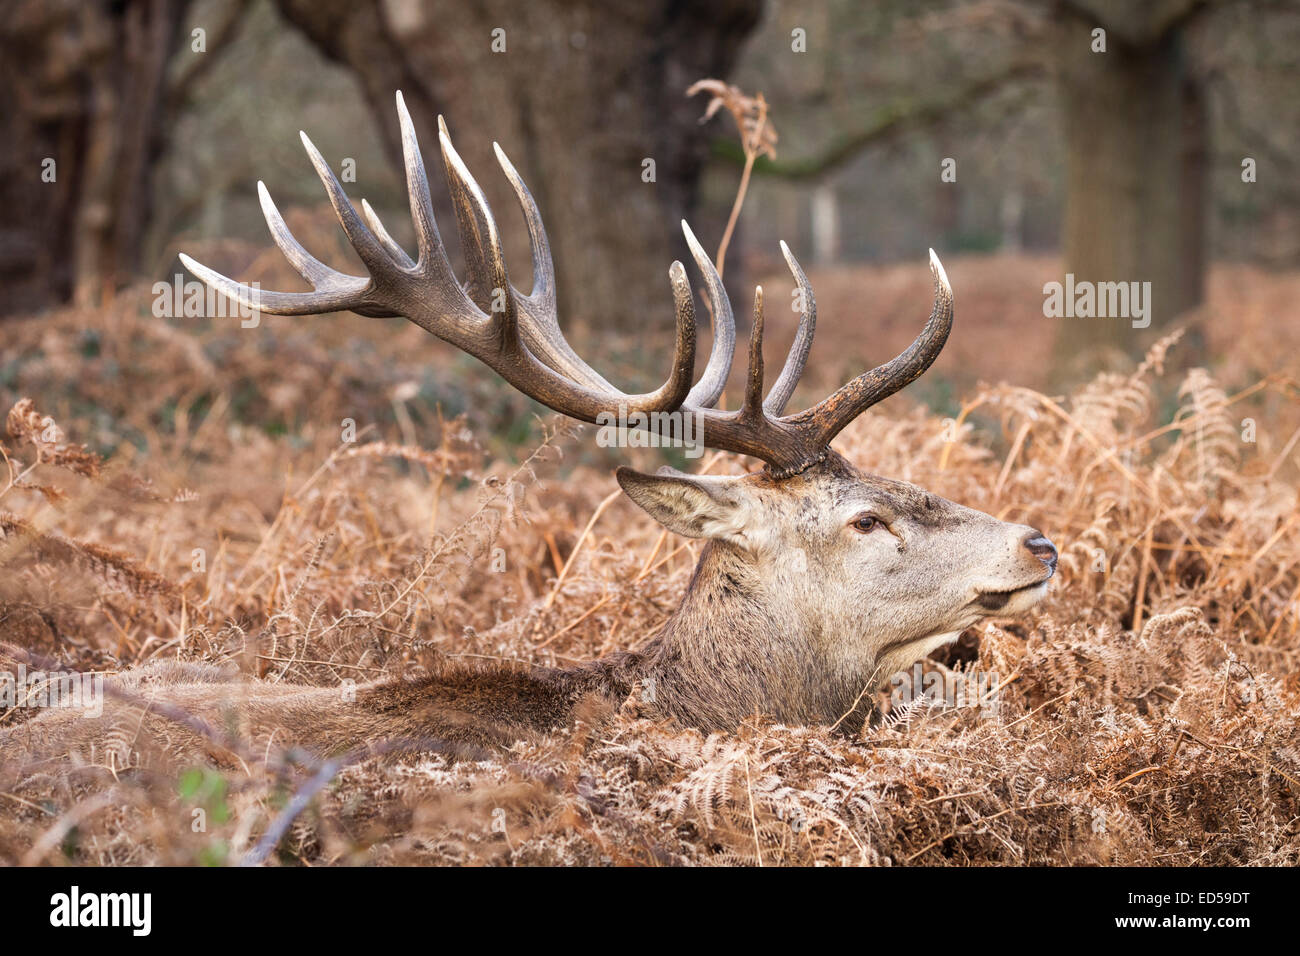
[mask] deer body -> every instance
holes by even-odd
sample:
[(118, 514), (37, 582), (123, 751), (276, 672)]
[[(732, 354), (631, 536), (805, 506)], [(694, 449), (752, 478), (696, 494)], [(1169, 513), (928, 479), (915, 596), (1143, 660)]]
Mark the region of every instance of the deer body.
[[(158, 698), (216, 728), (232, 728), (253, 747), (300, 745), (327, 754), (393, 741), (404, 750), (432, 744), (454, 755), (477, 755), (582, 717), (596, 722), (633, 697), (641, 714), (711, 731), (733, 729), (748, 718), (765, 717), (786, 723), (860, 726), (873, 704), (872, 694), (899, 672), (989, 613), (1016, 614), (1040, 600), (1055, 566), (1055, 552), (1034, 529), (999, 521), (903, 483), (861, 474), (834, 452), (799, 476), (777, 480), (762, 474), (733, 478), (695, 478), (678, 474), (650, 476), (620, 469), (619, 479), (633, 499), (681, 534), (710, 536), (680, 607), (642, 648), (568, 668), (450, 667), (417, 681), (383, 680), (361, 685), (345, 698), (338, 689), (233, 681), (230, 673), (214, 667), (169, 664), (126, 675), (123, 694), (107, 700), (108, 725), (145, 726), (169, 742), (174, 756), (221, 758), (208, 741), (149, 707)], [(104, 748), (105, 727), (72, 711), (52, 711), (0, 736), (0, 762), (72, 752), (94, 763), (96, 748)], [(853, 525), (865, 512), (880, 523), (866, 532)]]
[[(746, 388), (739, 410), (715, 409), (729, 375), (735, 341), (734, 317), (717, 272), (684, 223), (685, 234), (711, 299), (714, 341), (705, 372), (692, 387), (696, 326), (691, 292), (680, 262), (669, 270), (678, 311), (673, 370), (662, 388), (642, 396), (620, 393), (572, 351), (559, 329), (545, 232), (531, 195), (499, 149), (498, 157), (518, 195), (533, 242), (534, 291), (526, 297), (510, 285), (492, 215), (442, 126), (440, 139), (470, 279), (464, 286), (452, 273), (433, 221), (423, 161), (399, 93), (407, 176), (419, 250), (415, 261), (392, 240), (366, 203), (362, 223), (323, 158), (304, 140), (347, 235), (373, 277), (338, 274), (311, 257), (288, 231), (263, 187), (263, 206), (277, 244), (316, 290), (310, 293), (258, 293), (183, 257), (192, 272), (226, 294), (262, 311), (300, 315), (348, 309), (372, 316), (402, 315), (481, 360), (521, 391), (565, 414), (589, 422), (616, 406), (651, 415), (680, 410), (700, 418), (705, 445), (762, 458), (764, 471), (737, 477), (696, 476), (665, 470), (654, 476), (619, 468), (617, 480), (632, 500), (672, 532), (707, 540), (687, 593), (665, 625), (640, 648), (567, 669), (449, 668), (421, 680), (375, 682), (344, 698), (336, 689), (231, 682), (214, 669), (174, 666), (125, 675), (108, 710), (173, 739), (173, 750), (213, 750), (211, 739), (150, 709), (150, 699), (161, 699), (259, 746), (299, 744), (332, 753), (388, 740), (473, 754), (582, 717), (598, 719), (634, 696), (642, 713), (711, 731), (732, 729), (749, 717), (769, 717), (785, 723), (838, 725), (855, 712), (860, 719), (889, 678), (987, 615), (1020, 613), (1040, 600), (1055, 569), (1057, 551), (1036, 529), (997, 520), (902, 482), (863, 474), (829, 447), (834, 436), (858, 414), (917, 378), (940, 353), (952, 323), (952, 292), (934, 253), (935, 307), (922, 333), (902, 355), (860, 376), (804, 413), (782, 414), (806, 364), (815, 326), (815, 302), (808, 280), (783, 244), (804, 307), (793, 347), (776, 382), (764, 398), (762, 291), (757, 289)], [(0, 759), (91, 749), (103, 728), (65, 712), (50, 712), (0, 735)], [(508, 290), (504, 313), (481, 309), (491, 290)]]

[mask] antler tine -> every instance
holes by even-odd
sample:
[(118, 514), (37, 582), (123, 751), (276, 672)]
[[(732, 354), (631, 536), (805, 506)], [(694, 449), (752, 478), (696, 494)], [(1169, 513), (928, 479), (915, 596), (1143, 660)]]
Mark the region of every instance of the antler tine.
[(553, 303), (555, 295), (555, 281), (553, 261), (550, 252), (549, 242), (539, 210), (529, 189), (498, 143), (494, 142), (493, 147), (496, 157), (515, 193), (521, 208), (529, 234), (533, 274), (533, 288), (527, 298), (541, 302)]
[(361, 203), (363, 218), (370, 229), (392, 259), (404, 268), (409, 269), (413, 268), (415, 263), (405, 251), (389, 234), (376, 213), (367, 200), (363, 198)]
[(815, 406), (787, 420), (804, 430), (809, 429), (814, 443), (824, 447), (850, 422), (867, 408), (883, 400), (909, 384), (926, 371), (939, 355), (951, 330), (953, 315), (953, 295), (945, 272), (936, 254), (930, 249), (930, 266), (934, 279), (934, 303), (931, 316), (922, 331), (905, 351), (888, 362), (860, 375)]
[(369, 281), (364, 278), (343, 275), (337, 280), (324, 280), (314, 292), (296, 293), (264, 291), (233, 280), (203, 265), (181, 252), (178, 257), (191, 273), (223, 295), (251, 309), (265, 313), (281, 315), (311, 315), (346, 310), (360, 306)]
[(761, 285), (755, 287), (753, 318), (749, 347), (748, 370), (745, 394), (740, 412), (740, 420), (745, 421), (757, 421), (763, 417), (762, 392), (764, 373), (762, 347), (764, 323), (763, 291)]
[(674, 353), (674, 364), (671, 378), (654, 395), (663, 395), (662, 404), (656, 404), (656, 410), (673, 411), (682, 406), (689, 392), (694, 372), (697, 326), (693, 303), (693, 296), (685, 270), (680, 261), (674, 261), (670, 267), (669, 276), (675, 303), (676, 323)]
[(426, 170), (414, 126), (400, 89), (395, 95), (402, 140), (404, 166), (411, 214), (417, 240), (417, 255), (420, 264), (427, 269), (432, 266), (431, 258), (437, 257), (445, 270), (449, 273), (450, 269), (434, 216)]
[(289, 262), (313, 287), (314, 291), (309, 293), (286, 293), (263, 291), (233, 280), (205, 266), (183, 253), (178, 256), (191, 273), (229, 298), (249, 308), (272, 314), (299, 315), (336, 311), (362, 305), (361, 295), (368, 285), (368, 279), (348, 275), (330, 268), (311, 255), (289, 230), (263, 181), (257, 183), (261, 207), (273, 240)]
[(816, 305), (813, 290), (805, 274), (783, 240), (779, 243), (783, 255), (799, 289), (802, 307), (799, 325), (784, 367), (764, 402), (764, 410), (770, 415), (781, 416), (803, 374), (814, 338), (816, 321)]
[(548, 239), (538, 207), (527, 186), (500, 146), (494, 142), (493, 147), (498, 162), (516, 194), (529, 234), (534, 287), (527, 297), (515, 291), (520, 300), (520, 328), (525, 344), (546, 366), (594, 389), (617, 392), (615, 388), (576, 354), (559, 328), (555, 294), (554, 271)]
[(503, 349), (520, 349), (517, 303), (509, 278), (498, 228), (481, 189), (452, 144), (444, 119), (440, 114), (438, 119), (440, 143), (467, 270), (470, 275), (470, 286), (489, 302), (492, 314), (498, 317), (494, 325), (498, 341)]
[(291, 233), (274, 203), (264, 182), (259, 179), (257, 186), (260, 203), (266, 223), (278, 248), (299, 274), (316, 288), (322, 283), (330, 280), (350, 277), (329, 267), (311, 255)]
[(323, 184), (336, 215), (350, 243), (372, 275), (391, 273), (394, 264), (380, 243), (360, 219), (333, 171), (304, 131), (300, 131), (300, 137), (311, 162)]
[(506, 290), (507, 275), (498, 228), (480, 187), (452, 143), (444, 118), (440, 115), (438, 119), (440, 144), (463, 253), (471, 287), (486, 299), (493, 298), (496, 289)]
[(712, 261), (700, 244), (686, 221), (682, 220), (682, 229), (692, 255), (704, 278), (705, 286), (712, 308), (712, 330), (713, 340), (709, 359), (702, 375), (686, 399), (686, 403), (695, 408), (712, 408), (720, 398), (729, 377), (734, 355), (736, 339), (734, 315), (722, 281)]

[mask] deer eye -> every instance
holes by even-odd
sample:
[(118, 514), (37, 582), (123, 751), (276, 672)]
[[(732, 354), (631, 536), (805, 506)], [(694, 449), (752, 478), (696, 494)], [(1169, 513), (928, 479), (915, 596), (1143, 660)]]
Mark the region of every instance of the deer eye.
[(880, 528), (884, 528), (884, 523), (874, 515), (864, 514), (858, 516), (851, 522), (851, 526), (857, 531), (861, 533), (869, 533)]

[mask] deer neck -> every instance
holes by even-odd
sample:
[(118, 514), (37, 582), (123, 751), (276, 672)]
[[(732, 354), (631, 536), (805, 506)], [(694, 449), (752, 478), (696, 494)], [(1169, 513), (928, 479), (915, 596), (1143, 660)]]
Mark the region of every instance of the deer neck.
[(869, 661), (861, 668), (846, 668), (823, 653), (832, 635), (825, 634), (824, 617), (806, 612), (791, 601), (776, 601), (752, 560), (736, 547), (713, 540), (705, 546), (686, 596), (657, 637), (642, 649), (639, 669), (643, 700), (665, 715), (703, 729), (731, 730), (748, 717), (761, 714), (783, 722), (834, 723), (869, 696), (861, 694), (870, 670)]

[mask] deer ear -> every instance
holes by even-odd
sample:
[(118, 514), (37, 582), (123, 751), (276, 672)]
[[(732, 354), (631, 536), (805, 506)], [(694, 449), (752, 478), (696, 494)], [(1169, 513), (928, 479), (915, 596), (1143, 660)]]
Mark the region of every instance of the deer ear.
[(639, 506), (669, 530), (687, 537), (728, 539), (740, 543), (744, 536), (745, 499), (736, 478), (717, 476), (693, 476), (665, 467), (653, 476), (620, 466), (616, 472), (617, 479), (624, 492)]

